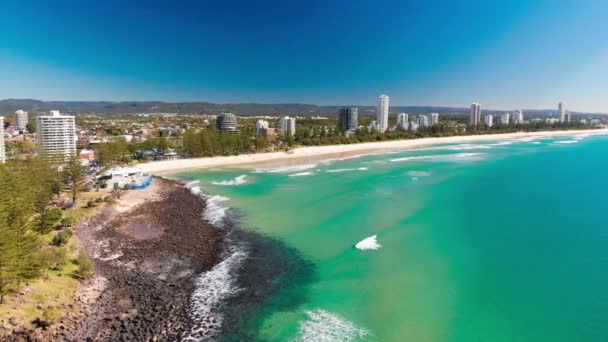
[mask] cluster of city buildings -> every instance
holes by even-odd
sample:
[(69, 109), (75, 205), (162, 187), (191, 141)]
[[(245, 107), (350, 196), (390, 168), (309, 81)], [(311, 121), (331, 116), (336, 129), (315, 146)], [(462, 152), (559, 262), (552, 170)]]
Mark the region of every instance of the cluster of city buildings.
[[(512, 113), (494, 114), (488, 114), (483, 117), (483, 124), (487, 127), (492, 127), (496, 125), (521, 125), (525, 123), (523, 113), (521, 110), (516, 110)], [(563, 102), (559, 102), (558, 107), (559, 118), (545, 118), (545, 123), (549, 124), (566, 123), (570, 123), (571, 119), (571, 114), (565, 110), (565, 106)], [(481, 104), (475, 102), (472, 103), (470, 108), (469, 123), (472, 126), (476, 126), (481, 124), (482, 113), (481, 110)], [(582, 124), (586, 124), (586, 119), (585, 122), (581, 121)]]

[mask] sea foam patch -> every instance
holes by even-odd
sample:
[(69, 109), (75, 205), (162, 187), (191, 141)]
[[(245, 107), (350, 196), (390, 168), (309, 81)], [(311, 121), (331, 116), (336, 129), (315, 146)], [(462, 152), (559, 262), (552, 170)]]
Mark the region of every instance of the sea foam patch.
[(468, 160), (480, 159), (484, 153), (460, 153), (456, 154), (431, 155), (429, 155), (406, 157), (391, 159), (389, 160), (392, 162), (419, 161), (448, 161), (463, 160), (470, 159)]
[(302, 172), (288, 175), (291, 177), (296, 177), (307, 176), (314, 175), (314, 172), (310, 171), (306, 171), (308, 172)]
[(242, 184), (246, 183), (246, 175), (240, 175), (240, 176), (233, 178), (235, 179), (220, 181), (212, 181), (211, 184), (225, 186), (233, 186)]
[(317, 167), (317, 164), (301, 164), (303, 165), (298, 165), (279, 167), (275, 168), (261, 169), (257, 169), (252, 172), (254, 173), (284, 173), (297, 172), (309, 170), (314, 168)]
[(560, 141), (556, 141), (553, 143), (558, 144), (574, 144), (579, 142), (579, 140), (562, 140)]
[(203, 217), (210, 223), (221, 227), (226, 216), (226, 212), (230, 207), (226, 203), (229, 199), (229, 198), (217, 195), (212, 196), (206, 196), (207, 204)]
[(356, 326), (351, 322), (336, 314), (328, 312), (324, 310), (319, 309), (312, 311), (306, 311), (307, 320), (301, 321), (296, 338), (291, 340), (294, 342), (308, 342), (312, 341), (319, 342), (348, 342), (368, 336), (369, 332), (365, 329), (360, 328)]
[(376, 250), (382, 247), (381, 246), (378, 242), (377, 239), (377, 235), (373, 235), (362, 240), (355, 245), (356, 248), (360, 250)]
[(360, 167), (358, 168), (349, 168), (333, 169), (327, 170), (324, 172), (331, 173), (338, 173), (354, 171), (365, 171), (369, 169), (366, 167)]
[(422, 171), (409, 171), (408, 174), (409, 176), (414, 177), (427, 177), (431, 176), (431, 174), (430, 172)]

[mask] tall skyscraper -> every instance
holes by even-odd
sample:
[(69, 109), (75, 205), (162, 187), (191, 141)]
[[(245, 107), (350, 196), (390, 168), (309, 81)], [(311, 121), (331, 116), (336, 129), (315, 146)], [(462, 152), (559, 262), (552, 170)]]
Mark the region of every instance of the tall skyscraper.
[(405, 113), (402, 113), (398, 114), (398, 120), (397, 125), (399, 129), (401, 129), (405, 130), (409, 129), (409, 115)]
[(236, 133), (237, 131), (237, 126), (238, 124), (236, 115), (235, 115), (231, 113), (223, 113), (219, 115), (218, 115), (216, 119), (216, 126), (219, 131), (223, 132), (232, 133)]
[(434, 126), (438, 124), (439, 122), (439, 114), (437, 113), (432, 113), (430, 114), (431, 118), (431, 126)]
[(58, 111), (52, 110), (49, 115), (36, 116), (37, 136), (37, 146), (39, 154), (50, 158), (57, 161), (66, 161), (76, 153), (76, 139), (75, 120), (74, 116), (67, 115), (63, 115)]
[(478, 103), (473, 103), (471, 104), (470, 115), (470, 119), (469, 124), (473, 126), (475, 126), (479, 124), (481, 119), (481, 105)]
[(4, 117), (0, 116), (0, 163), (4, 163), (6, 159), (5, 154), (4, 132)]
[(503, 125), (509, 125), (510, 118), (510, 114), (506, 113), (501, 115), (500, 116), (500, 124)]
[(27, 123), (28, 123), (28, 111), (18, 110), (15, 112), (16, 118), (16, 125), (20, 130), (25, 131)]
[(427, 115), (419, 115), (418, 118), (418, 123), (420, 127), (425, 128), (430, 127), (430, 123), (429, 118)]
[(382, 133), (386, 131), (388, 127), (389, 105), (389, 97), (386, 95), (380, 95), (378, 99), (377, 114), (378, 131)]
[(270, 127), (268, 121), (262, 120), (258, 120), (256, 123), (256, 136), (258, 136), (262, 135), (262, 132)]
[(486, 127), (492, 127), (493, 125), (493, 115), (489, 114), (484, 116), (484, 123)]
[(518, 125), (524, 124), (523, 123), (524, 119), (523, 118), (523, 112), (520, 110), (516, 110), (513, 114), (513, 124)]
[(565, 123), (566, 121), (566, 111), (565, 106), (563, 102), (559, 102), (558, 106), (559, 118), (560, 123)]
[(295, 135), (296, 119), (297, 118), (291, 118), (288, 116), (284, 116), (280, 121), (280, 133), (285, 136), (290, 135), (292, 136)]
[(358, 126), (358, 107), (343, 107), (339, 109), (338, 119), (338, 123), (337, 127), (339, 131), (343, 132), (356, 130)]

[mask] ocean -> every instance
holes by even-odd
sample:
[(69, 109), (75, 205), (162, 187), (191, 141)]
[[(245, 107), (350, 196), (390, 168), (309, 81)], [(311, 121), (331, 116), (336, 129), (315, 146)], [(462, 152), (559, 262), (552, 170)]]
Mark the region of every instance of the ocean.
[(608, 136), (569, 136), (445, 145), (350, 158), (277, 167), (211, 169), (175, 175), (209, 198), (206, 219), (230, 230), (225, 262), (202, 276), (192, 313), (216, 317), (216, 337), (221, 340), (301, 341), (608, 341), (608, 216), (606, 208), (608, 189)]

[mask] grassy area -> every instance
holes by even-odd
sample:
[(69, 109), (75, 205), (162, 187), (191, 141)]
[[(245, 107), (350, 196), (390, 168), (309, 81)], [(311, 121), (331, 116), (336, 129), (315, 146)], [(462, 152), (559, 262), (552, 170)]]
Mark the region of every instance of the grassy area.
[[(0, 321), (7, 321), (14, 317), (22, 327), (30, 327), (35, 319), (39, 318), (47, 321), (55, 322), (66, 312), (71, 310), (76, 304), (75, 292), (80, 286), (80, 279), (75, 275), (78, 268), (76, 261), (80, 248), (78, 240), (75, 235), (69, 239), (66, 247), (69, 261), (59, 270), (50, 270), (48, 280), (45, 273), (41, 277), (22, 284), (13, 294), (5, 296), (5, 301), (0, 307)], [(84, 208), (87, 202), (111, 195), (107, 192), (93, 192), (79, 193), (77, 204), (73, 209), (63, 210), (63, 218), (69, 217), (76, 220), (76, 225), (85, 219), (93, 216), (102, 208), (109, 204), (105, 202), (96, 203), (94, 208)], [(60, 231), (53, 231), (40, 237), (43, 245), (50, 245), (53, 238)]]

